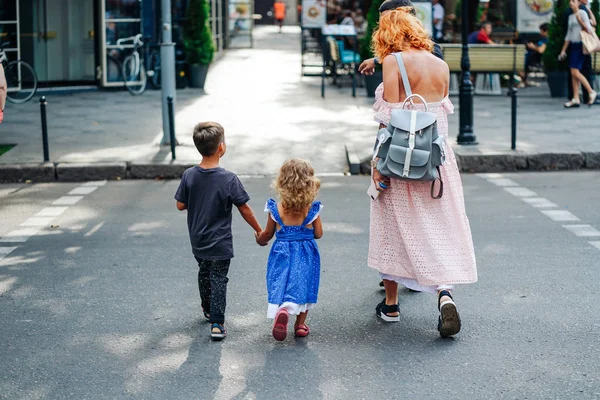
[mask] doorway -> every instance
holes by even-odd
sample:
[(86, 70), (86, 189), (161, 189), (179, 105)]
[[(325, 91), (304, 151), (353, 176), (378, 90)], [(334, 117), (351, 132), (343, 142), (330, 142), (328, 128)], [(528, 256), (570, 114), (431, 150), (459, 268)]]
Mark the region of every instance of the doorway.
[(95, 75), (96, 63), (96, 46), (94, 0), (20, 0), (21, 50), (21, 57), (33, 66), (37, 73), (40, 82), (46, 82), (52, 84), (64, 84), (93, 83), (97, 80)]

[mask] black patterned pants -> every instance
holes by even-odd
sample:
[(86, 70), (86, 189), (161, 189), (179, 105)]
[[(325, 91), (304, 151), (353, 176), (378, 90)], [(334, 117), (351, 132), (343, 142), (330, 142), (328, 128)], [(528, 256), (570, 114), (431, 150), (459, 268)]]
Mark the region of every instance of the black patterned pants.
[(226, 297), (228, 278), (227, 276), (230, 264), (230, 260), (204, 260), (196, 257), (199, 266), (198, 279), (199, 290), (203, 311), (210, 313), (210, 323), (216, 323), (223, 324), (225, 320)]

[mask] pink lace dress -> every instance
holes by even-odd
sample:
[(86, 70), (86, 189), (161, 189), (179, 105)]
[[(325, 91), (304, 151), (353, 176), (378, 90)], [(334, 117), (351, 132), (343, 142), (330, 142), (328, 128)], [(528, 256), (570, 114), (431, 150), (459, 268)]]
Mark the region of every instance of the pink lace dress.
[[(393, 280), (415, 290), (434, 292), (438, 289), (451, 288), (455, 284), (473, 283), (477, 281), (477, 271), (472, 238), (468, 219), (465, 210), (462, 184), (454, 152), (449, 144), (445, 145), (446, 162), (441, 168), (441, 173), (444, 183), (444, 193), (442, 198), (437, 200), (432, 198), (430, 192), (431, 183), (392, 179), (389, 187), (376, 200), (371, 202), (370, 219), (370, 237), (368, 261), (369, 266), (379, 271), (383, 279)], [(438, 133), (443, 136), (448, 137), (448, 125), (447, 114), (453, 113), (453, 104), (446, 97), (442, 102), (428, 103), (429, 111), (437, 113)], [(379, 123), (388, 124), (393, 108), (401, 108), (401, 103), (394, 104), (386, 102), (383, 98), (383, 84), (376, 90), (375, 113), (374, 119)], [(415, 109), (424, 109), (423, 104), (415, 104)]]

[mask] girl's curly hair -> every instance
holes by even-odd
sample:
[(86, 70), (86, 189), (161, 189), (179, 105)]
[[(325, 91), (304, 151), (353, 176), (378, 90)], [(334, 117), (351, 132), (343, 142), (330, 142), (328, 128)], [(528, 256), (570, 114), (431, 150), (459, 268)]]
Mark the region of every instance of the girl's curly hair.
[(300, 213), (306, 210), (314, 201), (318, 193), (321, 184), (319, 179), (314, 176), (314, 170), (308, 161), (295, 158), (285, 161), (280, 170), (278, 176), (273, 183), (273, 187), (278, 193), (283, 208), (287, 211), (295, 213)]
[(434, 45), (426, 30), (418, 18), (412, 14), (414, 8), (410, 7), (400, 7), (394, 10), (388, 11), (381, 14), (377, 30), (373, 33), (371, 46), (373, 51), (381, 61), (388, 55), (397, 52), (401, 52), (413, 49), (432, 51)]

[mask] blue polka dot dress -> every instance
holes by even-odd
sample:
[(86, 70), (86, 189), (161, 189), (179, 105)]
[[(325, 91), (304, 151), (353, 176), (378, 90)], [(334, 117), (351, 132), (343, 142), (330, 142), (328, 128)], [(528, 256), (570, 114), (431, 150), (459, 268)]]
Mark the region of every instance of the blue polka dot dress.
[(285, 226), (279, 214), (276, 200), (270, 199), (267, 203), (265, 211), (269, 213), (271, 217), (280, 227), (276, 234), (276, 239), (272, 246), (269, 256), (266, 276), (269, 306), (267, 314), (268, 318), (274, 318), (279, 309), (284, 308), (292, 315), (297, 315), (310, 309), (317, 303), (320, 275), (320, 255), (314, 235), (314, 229), (305, 226), (313, 223), (320, 214), (322, 207), (321, 202), (314, 202), (311, 207), (306, 218), (301, 226)]

